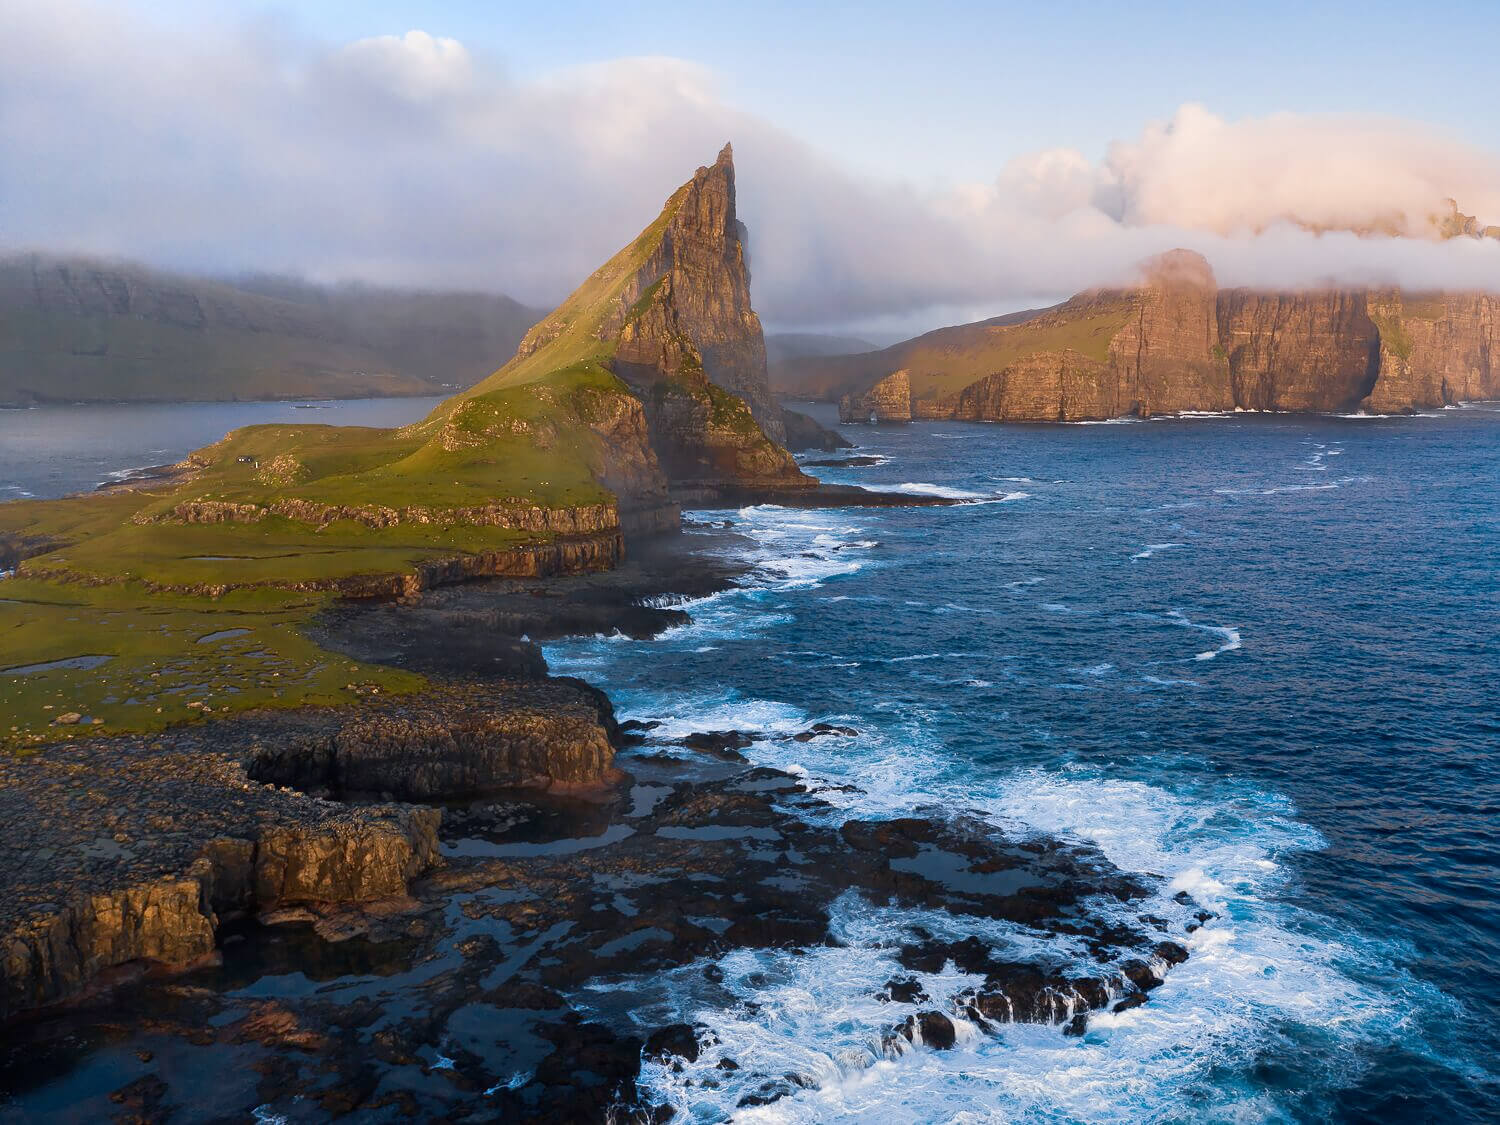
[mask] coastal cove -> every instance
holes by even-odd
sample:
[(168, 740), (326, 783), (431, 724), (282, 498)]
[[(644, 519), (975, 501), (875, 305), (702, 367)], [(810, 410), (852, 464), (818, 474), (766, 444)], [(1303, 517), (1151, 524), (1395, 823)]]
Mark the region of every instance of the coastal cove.
[[(602, 801), (514, 794), (446, 805), (436, 844), (445, 865), (411, 890), (422, 906), (372, 921), (306, 914), (223, 934), (222, 962), (178, 978), (136, 980), (114, 996), (34, 1022), (0, 1062), (6, 1110), (26, 1120), (67, 1103), (109, 1109), (135, 1099), (274, 1120), (324, 1120), (355, 1095), (396, 1117), (400, 1087), (417, 1113), (522, 1111), (560, 1063), (597, 1072), (648, 1047), (638, 1075), (645, 1099), (707, 1122), (764, 1111), (786, 1121), (947, 1119), (964, 1112), (1023, 1120), (1228, 1119), (1486, 1118), (1497, 1097), (1494, 998), (1471, 986), (1500, 970), (1500, 922), (1488, 897), (1500, 859), (1482, 827), (1500, 805), (1492, 657), (1497, 612), (1495, 495), (1500, 412), (1484, 405), (1405, 419), (1235, 416), (1059, 427), (929, 423), (861, 430), (853, 455), (804, 454), (823, 481), (966, 501), (951, 507), (804, 510), (775, 505), (689, 510), (683, 542), (651, 570), (585, 579), (661, 615), (639, 629), (538, 636), (552, 674), (579, 676), (612, 699), (617, 720), (638, 725), (613, 764), (632, 778)], [(1156, 915), (1189, 954), (1139, 1006), (1090, 1014), (1084, 1036), (1064, 1036), (1064, 1017), (983, 1025), (956, 1015), (990, 970), (965, 960), (965, 933), (1019, 964), (1066, 964), (1079, 957), (1068, 925), (1139, 927)], [(1092, 889), (1139, 884), (1113, 905), (1090, 895), (1066, 925), (973, 915), (961, 892), (985, 832), (1041, 848), (1017, 868), (1003, 849), (986, 858), (989, 891), (1085, 870)], [(325, 627), (367, 657), (401, 621), (513, 621), (517, 603), (505, 583), (476, 583), (427, 595), (421, 607), (353, 607)], [(831, 894), (825, 943), (777, 897), (780, 883), (794, 900)], [(737, 886), (779, 939), (762, 945), (716, 885)], [(956, 1013), (952, 1046), (934, 1022), (897, 1044), (891, 1030), (932, 1011)], [(949, 890), (913, 895), (908, 875)]]

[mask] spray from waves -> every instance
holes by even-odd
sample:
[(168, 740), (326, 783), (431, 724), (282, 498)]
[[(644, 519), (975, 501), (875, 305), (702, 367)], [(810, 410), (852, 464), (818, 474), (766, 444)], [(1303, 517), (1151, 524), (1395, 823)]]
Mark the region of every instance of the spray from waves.
[[(874, 1121), (1018, 1119), (1128, 1121), (1169, 1119), (1194, 1103), (1212, 1116), (1278, 1117), (1288, 1109), (1251, 1090), (1266, 1056), (1313, 1060), (1285, 1099), (1311, 1099), (1356, 1080), (1361, 1046), (1428, 1050), (1409, 1019), (1412, 1006), (1443, 1009), (1441, 994), (1392, 968), (1387, 952), (1281, 901), (1289, 856), (1324, 844), (1281, 798), (1228, 783), (1211, 792), (1185, 793), (1084, 769), (1028, 770), (978, 778), (945, 768), (940, 747), (921, 741), (919, 721), (892, 738), (875, 737), (853, 761), (847, 749), (767, 741), (748, 750), (754, 761), (791, 770), (850, 816), (901, 815), (935, 803), (979, 812), (1011, 834), (1057, 836), (1094, 844), (1116, 865), (1156, 883), (1154, 897), (1119, 911), (1122, 926), (1144, 913), (1175, 919), (1184, 909), (1172, 897), (1184, 890), (1222, 917), (1187, 937), (1191, 955), (1144, 1006), (1121, 1014), (1095, 1013), (1083, 1040), (1066, 1039), (1056, 1026), (1005, 1025), (994, 1038), (960, 1023), (956, 1048), (937, 1052), (892, 1041), (886, 1032), (919, 1007), (877, 999), (885, 981), (908, 974), (894, 959), (901, 937), (914, 925), (956, 940), (973, 933), (1008, 947), (1007, 956), (1082, 967), (1087, 954), (1068, 939), (930, 910), (892, 908), (846, 895), (832, 917), (840, 946), (802, 950), (738, 950), (717, 962), (724, 979), (711, 989), (702, 963), (620, 985), (643, 998), (638, 1012), (647, 1023), (688, 1022), (707, 1027), (699, 1062), (648, 1068), (642, 1077), (654, 1094), (693, 1120)], [(920, 1007), (948, 1011), (975, 982), (951, 966), (917, 977), (929, 998)], [(791, 1076), (787, 1096), (760, 1110), (740, 1107), (741, 1099)], [(738, 1070), (720, 1070), (721, 1058), (733, 1058)]]
[[(976, 812), (1011, 834), (1060, 836), (1086, 842), (1157, 888), (1152, 899), (1132, 909), (1175, 919), (1183, 908), (1172, 897), (1183, 890), (1221, 915), (1189, 938), (1191, 955), (1140, 1009), (1094, 1016), (1083, 1040), (1064, 1038), (1056, 1027), (1008, 1025), (994, 1038), (963, 1027), (954, 1050), (939, 1051), (889, 1042), (884, 1033), (912, 1010), (875, 997), (895, 972), (892, 942), (912, 924), (958, 935), (976, 922), (931, 911), (905, 911), (846, 897), (833, 919), (844, 946), (802, 950), (740, 950), (721, 959), (722, 987), (708, 990), (702, 964), (607, 984), (640, 997), (639, 1017), (654, 1026), (679, 1021), (706, 1025), (705, 1048), (696, 1064), (645, 1067), (643, 1079), (656, 1095), (697, 1121), (1181, 1120), (1185, 1105), (1208, 1120), (1317, 1117), (1318, 1097), (1354, 1082), (1361, 1059), (1390, 1046), (1431, 1054), (1412, 1012), (1452, 1012), (1449, 1000), (1395, 968), (1396, 953), (1285, 902), (1290, 857), (1324, 844), (1283, 799), (1228, 779), (1192, 784), (1192, 771), (1152, 770), (1153, 782), (1122, 778), (1106, 767), (978, 771), (935, 739), (938, 715), (900, 699), (864, 701), (859, 714), (815, 715), (782, 701), (744, 696), (727, 684), (672, 696), (640, 681), (634, 689), (609, 688), (629, 714), (668, 721), (654, 734), (664, 740), (707, 729), (750, 729), (772, 735), (744, 750), (752, 761), (797, 775), (841, 817), (895, 817), (933, 806)], [(694, 608), (727, 634), (762, 615), (768, 593), (780, 608), (815, 595), (766, 566), (760, 589), (730, 591)], [(812, 549), (817, 536), (849, 534), (798, 512), (751, 510), (744, 520), (765, 559)], [(819, 719), (857, 726), (861, 737), (800, 743), (780, 737)], [(1176, 612), (1141, 617), (1214, 634), (1223, 642), (1200, 660), (1240, 646), (1231, 627), (1199, 624)], [(921, 979), (939, 1009), (970, 982), (950, 967)], [(768, 1082), (790, 1083), (786, 1096), (765, 1107), (738, 1104)], [(1262, 1076), (1267, 1058), (1291, 1069), (1293, 1080), (1277, 1088)], [(1057, 958), (1069, 956), (1068, 940), (1016, 932), (1015, 942), (1045, 940)], [(610, 661), (639, 663), (648, 646), (608, 649)], [(654, 645), (697, 646), (698, 636), (671, 634)], [(734, 1058), (739, 1070), (719, 1070), (720, 1058)]]
[[(878, 541), (864, 537), (863, 527), (845, 522), (846, 512), (819, 513), (773, 505), (756, 505), (737, 510), (701, 513), (710, 523), (732, 518), (750, 547), (722, 548), (751, 566), (748, 584), (694, 599), (669, 598), (670, 606), (688, 611), (690, 621), (664, 631), (651, 645), (668, 643), (706, 652), (724, 642), (742, 640), (786, 623), (790, 618), (769, 602), (769, 596), (797, 590), (818, 589), (829, 580), (856, 573), (868, 564), (868, 553), (879, 547)], [(617, 663), (625, 651), (651, 651), (626, 637), (618, 635), (576, 639), (546, 648), (549, 667), (559, 674), (597, 675)], [(617, 704), (630, 698), (628, 691), (616, 695)]]

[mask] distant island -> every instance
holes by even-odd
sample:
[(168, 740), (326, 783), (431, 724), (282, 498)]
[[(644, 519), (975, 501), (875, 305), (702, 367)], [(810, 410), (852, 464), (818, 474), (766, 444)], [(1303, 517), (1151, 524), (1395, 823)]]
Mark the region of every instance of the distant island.
[(1500, 398), (1500, 296), (1491, 293), (1342, 289), (1283, 292), (1219, 288), (1207, 260), (1192, 251), (1174, 250), (1148, 262), (1139, 288), (1087, 291), (1058, 306), (931, 332), (883, 350), (844, 356), (807, 356), (787, 360), (772, 368), (773, 385), (784, 394), (839, 403), (842, 420), (896, 422), (922, 418), (985, 421), (1066, 422), (1179, 413), (1232, 411), (1408, 413), (1458, 402)]
[(469, 386), (492, 371), (497, 357), (510, 353), (542, 312), (507, 297), (471, 292), (428, 292), (359, 284), (325, 285), (277, 277), (218, 280), (99, 260), (28, 253), (0, 257), (0, 405), (87, 402), (232, 401), (434, 395)]

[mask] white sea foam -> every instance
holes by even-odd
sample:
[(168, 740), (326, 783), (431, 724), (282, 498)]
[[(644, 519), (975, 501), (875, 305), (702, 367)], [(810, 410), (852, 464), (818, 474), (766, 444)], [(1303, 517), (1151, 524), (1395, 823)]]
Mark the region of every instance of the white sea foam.
[[(702, 975), (703, 964), (606, 986), (630, 991), (643, 1028), (681, 1020), (706, 1024), (709, 1040), (697, 1061), (677, 1068), (646, 1064), (642, 1077), (653, 1093), (696, 1121), (1133, 1121), (1175, 1119), (1187, 1104), (1204, 1120), (1264, 1120), (1295, 1116), (1264, 1093), (1246, 1094), (1263, 1059), (1295, 1049), (1316, 1083), (1345, 1085), (1360, 1043), (1424, 1050), (1410, 1013), (1447, 1002), (1391, 965), (1389, 953), (1283, 901), (1289, 856), (1324, 844), (1283, 799), (1237, 782), (1168, 779), (1156, 785), (1089, 767), (980, 772), (937, 740), (935, 716), (903, 699), (869, 702), (863, 715), (810, 714), (791, 704), (706, 685), (694, 693), (612, 689), (624, 715), (665, 721), (653, 736), (665, 739), (707, 729), (740, 729), (784, 736), (822, 719), (856, 726), (860, 737), (797, 742), (774, 736), (745, 748), (748, 758), (798, 775), (843, 817), (899, 816), (927, 806), (976, 811), (1011, 833), (1059, 836), (1093, 844), (1121, 869), (1139, 874), (1156, 888), (1148, 902), (1114, 907), (1128, 926), (1144, 911), (1181, 923), (1185, 912), (1171, 897), (1184, 890), (1221, 916), (1186, 939), (1192, 954), (1143, 1007), (1119, 1014), (1095, 1013), (1084, 1039), (1065, 1038), (1056, 1027), (1013, 1025), (992, 1038), (961, 1022), (953, 1050), (882, 1046), (885, 1033), (917, 1008), (874, 999), (899, 968), (893, 946), (912, 923), (955, 938), (978, 932), (1020, 958), (1086, 956), (1074, 940), (928, 910), (901, 910), (846, 895), (832, 913), (843, 947), (734, 951), (719, 960), (730, 1001)], [(811, 551), (821, 555), (854, 535), (836, 518), (753, 509), (744, 519), (759, 559)], [(766, 566), (760, 590), (734, 590), (694, 605), (695, 627), (743, 636), (798, 594)], [(1218, 646), (1193, 658), (1204, 661), (1242, 646), (1237, 629), (1193, 621), (1180, 611), (1142, 617), (1217, 636)], [(916, 976), (939, 1010), (972, 981), (951, 967)], [(744, 1095), (789, 1073), (806, 1086), (766, 1107), (738, 1107)], [(935, 650), (888, 658), (918, 668), (949, 653)], [(689, 653), (701, 638), (671, 634), (664, 643)], [(1152, 684), (1195, 686), (1197, 681), (1144, 676)], [(723, 1057), (734, 1058), (740, 1070), (718, 1070)], [(632, 649), (603, 649), (616, 662)]]
[(1170, 542), (1166, 543), (1148, 544), (1139, 552), (1131, 556), (1132, 559), (1148, 559), (1157, 553), (1172, 549), (1184, 547), (1186, 544)]
[[(961, 1022), (956, 1047), (945, 1052), (884, 1042), (886, 1032), (920, 1007), (947, 1010), (958, 993), (979, 983), (949, 965), (937, 973), (908, 974), (894, 958), (895, 946), (912, 924), (954, 940), (972, 933), (999, 944), (1002, 956), (1082, 966), (1087, 953), (1075, 943), (998, 922), (875, 905), (849, 894), (837, 903), (831, 921), (842, 946), (798, 950), (737, 950), (718, 961), (732, 1004), (705, 986), (701, 965), (631, 983), (649, 998), (638, 1010), (647, 1026), (678, 1020), (705, 1024), (710, 1041), (697, 1062), (646, 1068), (644, 1081), (690, 1120), (825, 1121), (1151, 1120), (1172, 1115), (1191, 1099), (1210, 1120), (1284, 1117), (1263, 1094), (1247, 1100), (1229, 1074), (1249, 1074), (1295, 1028), (1315, 1039), (1412, 1045), (1408, 1006), (1442, 1000), (1331, 923), (1278, 902), (1287, 855), (1324, 845), (1283, 800), (1246, 788), (1188, 797), (1157, 786), (1081, 770), (1029, 770), (924, 789), (937, 775), (911, 761), (909, 746), (898, 771), (869, 760), (847, 767), (870, 787), (852, 811), (863, 817), (898, 795), (910, 806), (930, 801), (983, 810), (1013, 833), (1038, 833), (1090, 842), (1124, 870), (1156, 873), (1158, 890), (1148, 902), (1119, 908), (1123, 925), (1143, 910), (1180, 920), (1184, 912), (1170, 897), (1183, 890), (1221, 916), (1185, 939), (1192, 954), (1144, 1006), (1122, 1014), (1095, 1013), (1083, 1040), (1065, 1038), (1055, 1026), (1007, 1025), (993, 1038)], [(914, 1006), (876, 1000), (886, 980), (914, 974), (931, 1000)], [(766, 1108), (738, 1109), (742, 1096), (791, 1073), (800, 1087)], [(1348, 1051), (1329, 1051), (1321, 1077), (1332, 1086), (1347, 1082)], [(749, 753), (781, 752), (785, 744), (764, 744)], [(740, 1069), (721, 1072), (717, 1061), (727, 1057)]]
[(923, 495), (955, 499), (969, 499), (973, 500), (990, 498), (988, 494), (923, 482), (905, 482), (892, 487), (896, 491), (916, 495)]
[(732, 691), (716, 694), (687, 692), (665, 695), (654, 693), (642, 701), (646, 706), (636, 706), (629, 695), (622, 695), (621, 717), (657, 721), (662, 725), (651, 732), (653, 738), (663, 740), (678, 739), (697, 732), (733, 729), (770, 737), (798, 732), (806, 728), (810, 721), (805, 711), (792, 705), (772, 700), (742, 698)]
[(1242, 649), (1242, 636), (1236, 627), (1197, 623), (1190, 620), (1181, 611), (1173, 609), (1166, 616), (1171, 622), (1186, 628), (1202, 631), (1218, 636), (1223, 641), (1217, 648), (1197, 653), (1193, 659), (1199, 661), (1211, 660), (1224, 653)]

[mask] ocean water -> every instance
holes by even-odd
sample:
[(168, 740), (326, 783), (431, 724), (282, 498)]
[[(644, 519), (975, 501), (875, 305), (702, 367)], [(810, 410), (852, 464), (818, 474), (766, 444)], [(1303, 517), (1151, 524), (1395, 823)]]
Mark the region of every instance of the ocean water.
[(0, 410), (0, 501), (30, 498), (49, 498), (92, 489), (140, 469), (173, 463), (191, 451), (218, 440), (231, 429), (253, 424), (274, 423), (398, 426), (422, 419), (443, 397), (342, 399), (311, 403), (266, 402), (73, 405)]
[[(651, 1085), (695, 1121), (1462, 1121), (1500, 1118), (1500, 410), (1478, 406), (1411, 418), (1218, 417), (1069, 428), (932, 423), (851, 432), (881, 465), (820, 471), (826, 479), (969, 499), (961, 507), (807, 512), (764, 506), (695, 516), (732, 522), (753, 541), (758, 571), (744, 587), (687, 605), (694, 622), (650, 642), (585, 637), (548, 647), (554, 671), (583, 675), (610, 693), (624, 716), (666, 721), (662, 734), (726, 728), (785, 733), (822, 719), (857, 726), (861, 738), (756, 742), (751, 760), (805, 773), (860, 816), (896, 815), (923, 805), (975, 811), (1014, 831), (1056, 834), (1096, 843), (1119, 867), (1166, 877), (1162, 898), (1184, 888), (1221, 915), (1192, 936), (1192, 955), (1140, 1009), (1095, 1018), (1081, 1041), (1042, 1027), (1007, 1026), (998, 1039), (964, 1031), (957, 1049), (874, 1059), (863, 1046), (883, 1022), (874, 994), (895, 968), (885, 939), (911, 915), (846, 899), (839, 920), (846, 946), (804, 956), (745, 950), (721, 962), (745, 1005), (705, 1008), (692, 970), (631, 984), (649, 1003), (649, 1019), (702, 1020), (739, 1060), (769, 1060), (812, 1081), (792, 1099), (741, 1111), (734, 1081), (706, 1090), (695, 1067), (647, 1070)], [(925, 980), (935, 999), (963, 988), (961, 973)]]

